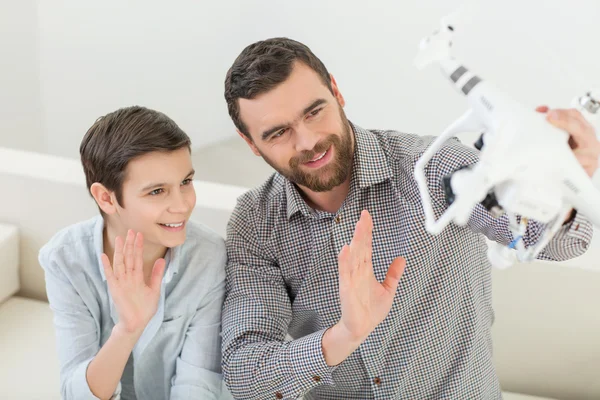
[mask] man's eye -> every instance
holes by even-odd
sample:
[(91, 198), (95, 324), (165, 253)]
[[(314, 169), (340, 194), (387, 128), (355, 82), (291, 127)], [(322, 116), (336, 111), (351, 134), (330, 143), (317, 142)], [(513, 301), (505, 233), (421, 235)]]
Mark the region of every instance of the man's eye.
[(182, 183), (182, 185), (187, 185), (192, 182), (192, 179), (185, 179)]
[(310, 112), (311, 117), (312, 116), (316, 116), (323, 108), (319, 108), (317, 109), (316, 109)]
[(284, 128), (276, 132), (273, 136), (275, 138), (282, 136), (287, 130), (287, 128)]
[(157, 195), (163, 192), (163, 189), (161, 188), (157, 189), (156, 189), (150, 192), (149, 194), (153, 196)]

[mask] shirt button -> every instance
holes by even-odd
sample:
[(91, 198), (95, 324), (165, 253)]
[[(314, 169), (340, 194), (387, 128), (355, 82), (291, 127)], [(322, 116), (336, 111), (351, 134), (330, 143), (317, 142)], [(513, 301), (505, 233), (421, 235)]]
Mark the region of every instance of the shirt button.
[(313, 376), (313, 380), (316, 382), (320, 382), (321, 381), (321, 377), (319, 376)]
[(338, 214), (335, 218), (335, 223), (338, 224), (341, 222), (341, 218)]
[(277, 399), (283, 399), (283, 395), (281, 393), (277, 392), (275, 395)]
[(380, 385), (381, 383), (381, 379), (379, 377), (375, 377), (373, 380), (376, 385)]

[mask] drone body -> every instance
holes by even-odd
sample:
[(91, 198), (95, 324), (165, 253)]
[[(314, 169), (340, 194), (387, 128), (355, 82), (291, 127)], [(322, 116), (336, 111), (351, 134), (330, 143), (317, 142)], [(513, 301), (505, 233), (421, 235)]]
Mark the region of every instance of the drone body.
[[(488, 254), (497, 267), (505, 267), (513, 263), (516, 256), (520, 261), (531, 262), (548, 243), (574, 208), (590, 219), (594, 224), (600, 226), (600, 193), (576, 158), (568, 143), (569, 135), (549, 123), (544, 115), (526, 107), (474, 73), (450, 56), (451, 39), (454, 28), (447, 17), (442, 20), (442, 28), (421, 42), (421, 50), (415, 61), (419, 69), (435, 62), (456, 90), (467, 97), (469, 108), (467, 112), (448, 127), (428, 148), (416, 165), (415, 174), (423, 202), (428, 232), (438, 235), (451, 221), (461, 226), (467, 223), (475, 206), (481, 203), (495, 216), (508, 214), (515, 239), (523, 236), (529, 218), (548, 225), (546, 230), (536, 245), (526, 249), (518, 239), (507, 247), (494, 244)], [(449, 207), (436, 222), (425, 177), (425, 165), (448, 139), (461, 132), (484, 132), (475, 145), (480, 151), (479, 163), (458, 170), (443, 179)], [(590, 92), (576, 100), (577, 108), (595, 116), (599, 111), (600, 105)]]

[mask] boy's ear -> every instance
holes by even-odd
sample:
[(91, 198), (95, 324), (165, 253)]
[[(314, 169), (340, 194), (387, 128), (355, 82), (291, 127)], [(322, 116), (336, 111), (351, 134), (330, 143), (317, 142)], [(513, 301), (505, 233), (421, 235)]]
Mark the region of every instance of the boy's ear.
[(117, 210), (116, 208), (117, 202), (112, 192), (108, 190), (105, 186), (95, 181), (90, 188), (90, 192), (93, 197), (100, 208), (105, 214), (109, 215), (114, 214)]

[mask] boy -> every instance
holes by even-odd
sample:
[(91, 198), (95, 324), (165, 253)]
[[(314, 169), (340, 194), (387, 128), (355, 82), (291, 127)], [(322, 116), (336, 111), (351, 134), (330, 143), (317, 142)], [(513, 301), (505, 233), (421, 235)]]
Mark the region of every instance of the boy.
[(172, 120), (162, 113), (136, 106), (117, 110), (97, 120), (85, 135), (80, 147), (80, 155), (89, 191), (99, 207), (100, 215), (61, 230), (40, 250), (39, 261), (45, 272), (46, 286), (50, 306), (53, 310), (60, 366), (61, 393), (64, 400), (105, 399), (212, 399), (219, 398), (221, 391), (220, 319), (224, 293), (224, 269), (226, 254), (223, 239), (207, 228), (189, 220), (196, 201), (190, 152), (190, 139)]

